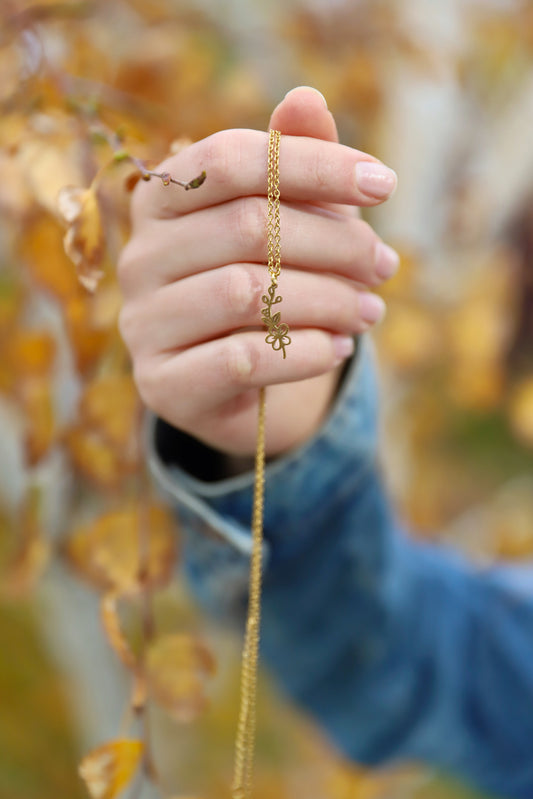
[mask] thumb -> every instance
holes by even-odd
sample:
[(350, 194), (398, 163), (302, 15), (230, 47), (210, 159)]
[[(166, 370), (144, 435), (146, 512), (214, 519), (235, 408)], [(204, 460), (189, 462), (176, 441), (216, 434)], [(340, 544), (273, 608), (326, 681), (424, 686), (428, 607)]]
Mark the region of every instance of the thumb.
[(319, 91), (307, 86), (292, 88), (274, 110), (270, 119), (269, 128), (279, 130), (282, 134), (315, 138), (334, 142), (338, 141), (337, 127), (334, 118), (328, 110), (326, 102), (323, 96)]

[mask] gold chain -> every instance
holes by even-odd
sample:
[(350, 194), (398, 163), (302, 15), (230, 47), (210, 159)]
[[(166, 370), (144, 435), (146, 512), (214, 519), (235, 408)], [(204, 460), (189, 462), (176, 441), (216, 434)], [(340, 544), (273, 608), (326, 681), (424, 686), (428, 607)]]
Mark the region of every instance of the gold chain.
[[(261, 607), (263, 523), (265, 470), (265, 388), (261, 387), (259, 393), (259, 404), (255, 467), (255, 478), (252, 523), (252, 548), (249, 584), (249, 601), (242, 659), (240, 708), (236, 742), (234, 777), (232, 789), (232, 799), (252, 799), (252, 773), (255, 738), (257, 682)], [(271, 306), (283, 299), (275, 294), (281, 269), (279, 151), (281, 132), (270, 129), (268, 155), (268, 208), (267, 227), (268, 249), (268, 268), (272, 281), (267, 294), (262, 299), (266, 306), (262, 311), (262, 319), (269, 329), (265, 340), (276, 350), (282, 350), (285, 359), (285, 348), (290, 342), (288, 325), (280, 322), (280, 313), (271, 314)]]

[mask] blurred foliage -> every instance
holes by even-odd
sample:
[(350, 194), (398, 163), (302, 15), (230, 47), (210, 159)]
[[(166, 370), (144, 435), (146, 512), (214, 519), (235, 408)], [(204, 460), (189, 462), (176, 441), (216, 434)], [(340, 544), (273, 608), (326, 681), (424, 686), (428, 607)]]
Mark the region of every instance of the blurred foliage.
[[(0, 259), (0, 431), (5, 442), (0, 467), (6, 477), (2, 489), (0, 634), (5, 655), (0, 660), (0, 796), (10, 799), (83, 795), (75, 767), (81, 738), (68, 705), (66, 681), (48, 651), (37, 609), (44, 572), (58, 558), (101, 594), (102, 628), (131, 679), (130, 714), (114, 739), (86, 754), (80, 771), (93, 797), (113, 799), (139, 770), (165, 784), (164, 797), (176, 796), (176, 784), (205, 797), (228, 796), (238, 693), (236, 658), (220, 675), (191, 609), (164, 600), (176, 558), (176, 536), (166, 510), (157, 505), (143, 473), (139, 434), (140, 408), (116, 322), (120, 299), (113, 268), (128, 231), (128, 193), (170, 151), (224, 127), (265, 127), (272, 103), (287, 82), (314, 84), (325, 94), (348, 143), (375, 152), (389, 119), (391, 77), (399, 66), (430, 81), (449, 74), (465, 100), (490, 120), (508, 105), (511, 88), (523, 83), (533, 71), (533, 8), (527, 1), (501, 7), (465, 2), (463, 46), (453, 51), (436, 48), (403, 17), (408, 4), (376, 2), (295, 3), (268, 11), (270, 29), (259, 26), (259, 40), (274, 42), (275, 57), (263, 69), (251, 57), (258, 40), (234, 31), (221, 14), (170, 0), (34, 0), (4, 0), (0, 33)], [(533, 362), (531, 344), (533, 309), (533, 175), (519, 220), (494, 239), (476, 229), (481, 200), (464, 181), (440, 187), (454, 198), (441, 256), (464, 266), (450, 284), (448, 269), (428, 271), (429, 254), (406, 237), (393, 242), (402, 253), (403, 269), (384, 289), (389, 315), (376, 336), (385, 375), (387, 455), (392, 487), (405, 519), (421, 535), (443, 535), (479, 558), (522, 558), (533, 554)], [(374, 774), (340, 763), (307, 725), (282, 706), (265, 684), (261, 692), (257, 798), (298, 796), (363, 799), (467, 796), (462, 789), (415, 769)], [(147, 707), (156, 719), (155, 748), (150, 745)], [(260, 2), (244, 4), (238, 13), (252, 15), (264, 8)], [(134, 720), (140, 738), (128, 737)], [(199, 176), (179, 175), (184, 184)]]

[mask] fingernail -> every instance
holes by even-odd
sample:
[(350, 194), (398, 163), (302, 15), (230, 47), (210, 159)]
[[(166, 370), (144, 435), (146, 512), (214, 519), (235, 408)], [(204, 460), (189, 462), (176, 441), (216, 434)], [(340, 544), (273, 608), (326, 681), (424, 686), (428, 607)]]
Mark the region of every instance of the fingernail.
[(336, 358), (336, 363), (338, 363), (352, 355), (355, 347), (354, 337), (337, 335), (338, 336), (333, 336), (333, 345)]
[(359, 311), (362, 321), (363, 321), (369, 324), (374, 324), (381, 320), (385, 315), (386, 307), (385, 303), (380, 296), (366, 292), (360, 293), (360, 300)]
[(397, 272), (400, 262), (400, 258), (397, 252), (392, 248), (382, 242), (377, 242), (375, 250), (375, 272), (378, 277), (383, 280), (386, 280), (390, 278)]
[(383, 199), (390, 196), (395, 190), (397, 183), (397, 174), (391, 169), (382, 164), (378, 163), (364, 161), (358, 163), (355, 169), (357, 186), (361, 192), (375, 199)]
[(309, 86), (298, 86), (288, 91), (285, 97), (286, 97), (293, 92), (302, 89), (308, 89), (316, 93), (322, 100), (327, 110), (328, 107), (326, 99), (322, 93), (317, 89), (313, 87)]

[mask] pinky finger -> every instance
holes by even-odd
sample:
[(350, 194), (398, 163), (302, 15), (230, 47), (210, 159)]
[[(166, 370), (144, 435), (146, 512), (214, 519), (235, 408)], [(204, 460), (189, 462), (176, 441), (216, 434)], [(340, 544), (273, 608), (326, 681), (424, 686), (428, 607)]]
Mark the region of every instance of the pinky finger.
[(149, 374), (140, 372), (136, 376), (140, 391), (146, 403), (164, 417), (173, 419), (175, 424), (187, 428), (195, 418), (215, 410), (221, 405), (251, 389), (274, 384), (294, 382), (318, 376), (332, 370), (353, 353), (354, 339), (348, 336), (336, 335), (316, 329), (290, 331), (291, 342), (286, 348), (286, 357), (265, 342), (265, 333), (252, 331), (242, 332), (199, 345), (174, 355), (161, 356), (161, 360), (151, 365)]

